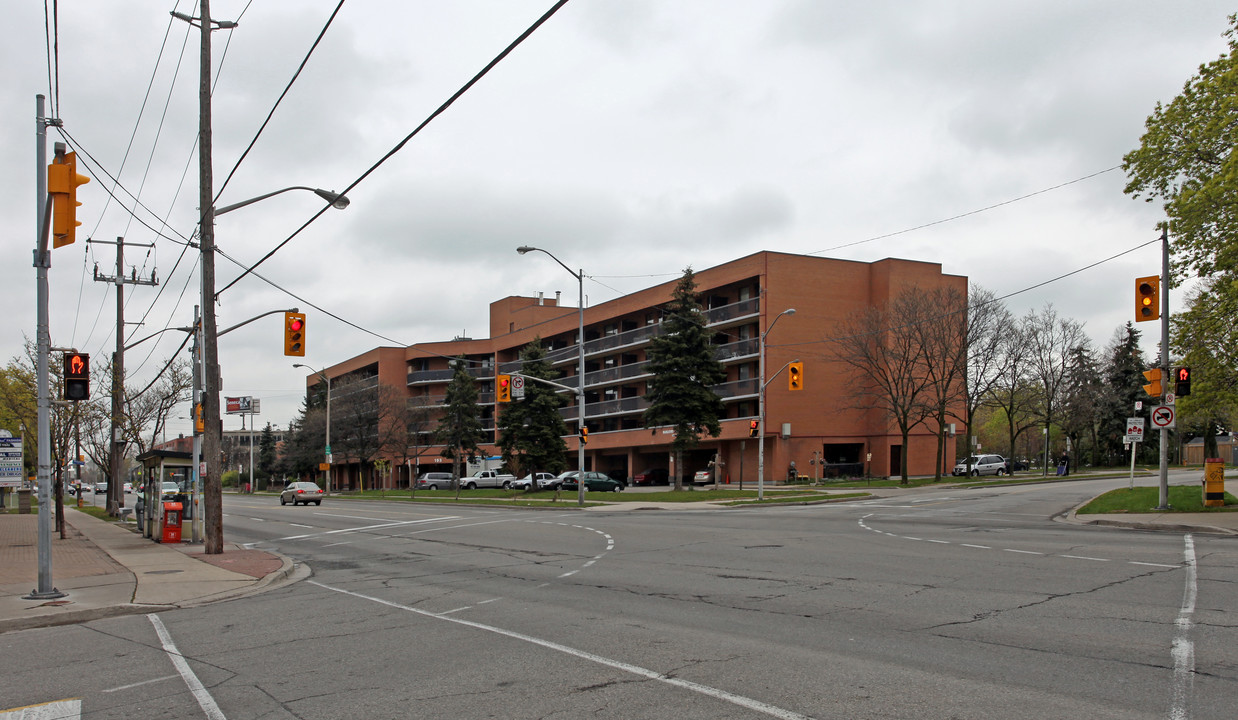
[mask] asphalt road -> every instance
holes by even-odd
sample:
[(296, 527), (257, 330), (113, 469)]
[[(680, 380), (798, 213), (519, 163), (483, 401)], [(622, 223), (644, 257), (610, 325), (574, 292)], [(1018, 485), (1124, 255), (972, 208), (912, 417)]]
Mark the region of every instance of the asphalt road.
[(321, 507), (280, 507), (274, 497), (230, 497), (225, 501), (227, 539), (277, 550), (309, 565), (312, 578), (260, 596), (198, 608), (0, 635), (0, 656), (8, 660), (0, 707), (36, 682), (48, 701), (76, 697), (83, 717), (343, 718), (978, 718), (1234, 718), (1238, 700), (1237, 545), (1231, 538), (1069, 525), (1051, 519), (1079, 501), (1125, 481), (1094, 481), (1013, 488), (916, 492), (904, 500), (709, 511), (566, 512), (351, 502), (328, 498)]

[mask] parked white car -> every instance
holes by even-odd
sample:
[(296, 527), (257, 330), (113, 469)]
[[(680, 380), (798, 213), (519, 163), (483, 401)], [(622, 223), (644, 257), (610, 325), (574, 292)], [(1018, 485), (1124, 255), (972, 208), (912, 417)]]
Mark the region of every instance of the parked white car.
[(1005, 459), (999, 455), (982, 455), (978, 456), (972, 456), (959, 462), (952, 470), (952, 476), (963, 476), (969, 473), (968, 466), (971, 465), (970, 475), (974, 476), (991, 475), (1001, 476), (1007, 474), (1007, 465)]
[(536, 482), (536, 489), (552, 489), (557, 486), (559, 482), (553, 473), (539, 472), (537, 473), (532, 473), (516, 480), (510, 482), (510, 489), (527, 490), (532, 483)]

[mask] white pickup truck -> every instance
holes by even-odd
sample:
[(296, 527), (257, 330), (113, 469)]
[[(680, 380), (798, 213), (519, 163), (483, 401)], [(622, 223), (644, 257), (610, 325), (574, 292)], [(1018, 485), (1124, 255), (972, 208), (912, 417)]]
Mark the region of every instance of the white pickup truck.
[(496, 470), (479, 470), (472, 475), (462, 480), (462, 487), (465, 489), (475, 489), (480, 487), (499, 488), (507, 489), (512, 482), (516, 480), (515, 476), (508, 474), (503, 474)]

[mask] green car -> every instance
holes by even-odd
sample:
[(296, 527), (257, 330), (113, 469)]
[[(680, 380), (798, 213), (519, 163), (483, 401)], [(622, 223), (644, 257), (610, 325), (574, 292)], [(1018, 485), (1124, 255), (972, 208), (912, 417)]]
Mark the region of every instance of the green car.
[[(587, 471), (583, 473), (586, 491), (608, 491), (619, 492), (624, 489), (624, 483), (615, 480), (600, 472)], [(561, 480), (560, 490), (578, 490), (578, 471), (568, 471), (560, 475), (558, 479)]]

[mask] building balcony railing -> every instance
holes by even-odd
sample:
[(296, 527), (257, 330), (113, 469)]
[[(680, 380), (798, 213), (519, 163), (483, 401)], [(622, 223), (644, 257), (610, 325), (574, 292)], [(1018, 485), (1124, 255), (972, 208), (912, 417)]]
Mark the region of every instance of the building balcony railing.
[(715, 308), (706, 311), (706, 325), (711, 326), (728, 323), (758, 315), (760, 310), (759, 298), (751, 298)]

